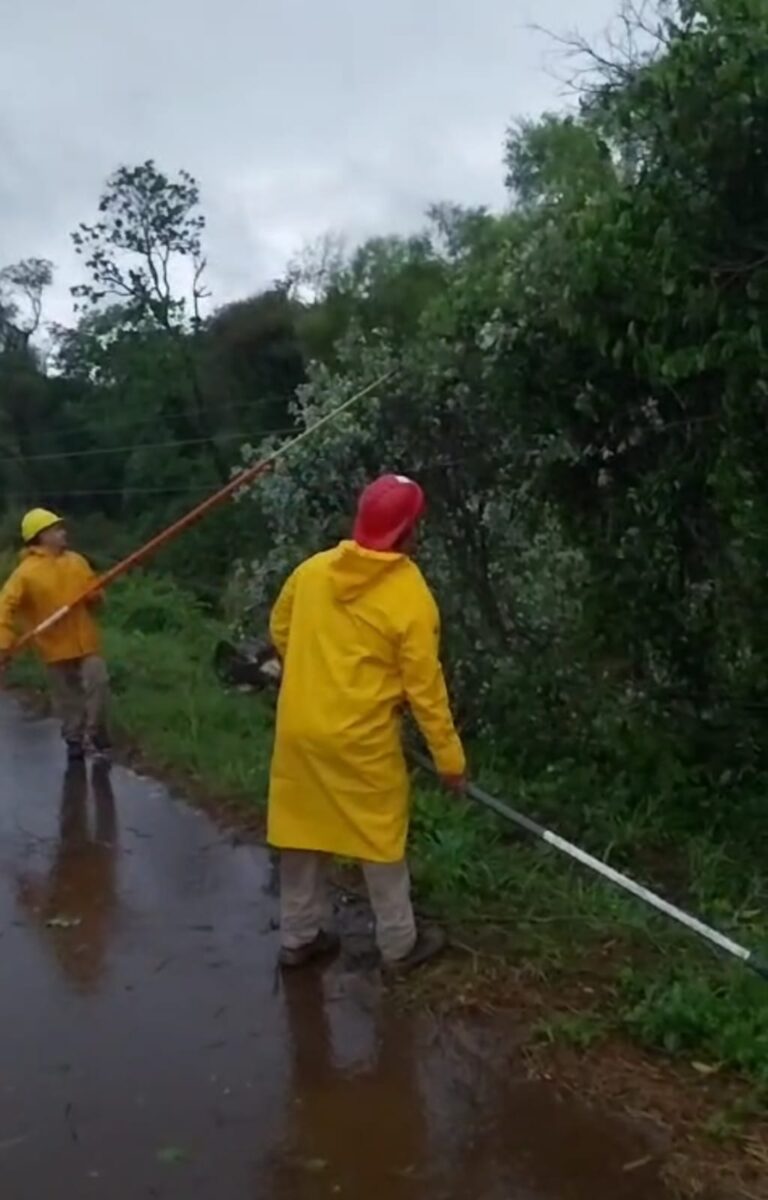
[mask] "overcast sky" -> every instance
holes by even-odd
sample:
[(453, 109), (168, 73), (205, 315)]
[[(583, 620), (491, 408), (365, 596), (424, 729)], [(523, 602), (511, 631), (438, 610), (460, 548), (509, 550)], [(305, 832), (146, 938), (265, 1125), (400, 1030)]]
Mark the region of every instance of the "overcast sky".
[(104, 180), (117, 165), (153, 158), (169, 173), (183, 166), (198, 178), (207, 217), (210, 279), (218, 303), (256, 291), (280, 274), (287, 260), (306, 243), (331, 230), (356, 241), (369, 234), (416, 229), (428, 203), (443, 200), (497, 207), (504, 202), (501, 156), (504, 132), (511, 119), (567, 103), (554, 74), (559, 67), (546, 40), (531, 24), (599, 35), (617, 9), (618, 0), (134, 0), (0, 0), (0, 266), (30, 255), (52, 258), (58, 269), (48, 317), (69, 319), (68, 287), (79, 278), (68, 235), (79, 221), (92, 219)]

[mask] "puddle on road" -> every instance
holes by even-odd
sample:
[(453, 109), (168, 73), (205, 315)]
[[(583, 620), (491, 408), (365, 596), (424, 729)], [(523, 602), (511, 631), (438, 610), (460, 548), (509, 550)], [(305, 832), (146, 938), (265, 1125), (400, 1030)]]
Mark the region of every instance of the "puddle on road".
[(0, 1194), (4, 1200), (39, 1200), (43, 1196), (228, 1200), (537, 1200), (666, 1200), (652, 1162), (637, 1166), (651, 1151), (638, 1129), (560, 1097), (552, 1086), (525, 1080), (514, 1047), (493, 1024), (441, 1023), (393, 1012), (368, 980), (335, 964), (323, 972), (280, 977), (275, 971), (275, 906), (268, 857), (254, 848), (236, 847), (204, 816), (170, 798), (163, 788), (120, 769), (109, 778), (64, 771), (54, 725), (24, 718), (7, 698), (0, 697), (0, 950), (3, 962), (0, 1017)]

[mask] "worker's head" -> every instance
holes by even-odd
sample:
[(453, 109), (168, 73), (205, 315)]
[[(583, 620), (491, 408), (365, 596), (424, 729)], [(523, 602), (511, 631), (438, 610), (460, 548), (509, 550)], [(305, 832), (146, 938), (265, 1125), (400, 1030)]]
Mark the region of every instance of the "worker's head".
[(27, 547), (38, 546), (54, 553), (60, 553), (67, 547), (67, 530), (62, 518), (49, 510), (38, 508), (27, 512), (22, 520), (21, 531), (22, 540)]
[(420, 485), (405, 476), (389, 474), (379, 478), (365, 488), (359, 499), (353, 537), (360, 547), (376, 551), (407, 551), (411, 545), (416, 527), (423, 514), (425, 506), (425, 497)]

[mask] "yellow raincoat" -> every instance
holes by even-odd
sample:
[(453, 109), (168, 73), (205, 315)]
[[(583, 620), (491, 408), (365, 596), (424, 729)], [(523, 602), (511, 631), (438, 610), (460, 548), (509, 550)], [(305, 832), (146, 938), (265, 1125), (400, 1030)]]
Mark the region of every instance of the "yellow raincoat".
[(372, 552), (348, 541), (303, 563), (287, 581), (271, 615), (271, 637), (284, 663), (269, 793), (268, 840), (274, 847), (320, 851), (377, 862), (396, 862), (404, 857), (409, 815), (409, 781), (401, 742), (400, 713), (409, 704), (440, 773), (460, 775), (465, 771), (464, 753), (452, 719), (439, 654), (439, 612), (419, 568), (404, 554)]
[[(42, 547), (34, 546), (22, 552), (21, 562), (0, 592), (0, 652), (9, 649), (18, 637), (18, 626), (23, 630), (32, 629), (59, 609), (74, 601), (95, 579), (94, 571), (82, 556), (69, 550), (57, 556)], [(99, 629), (87, 604), (81, 604), (35, 640), (36, 647), (43, 661), (49, 664), (81, 658), (102, 653)]]

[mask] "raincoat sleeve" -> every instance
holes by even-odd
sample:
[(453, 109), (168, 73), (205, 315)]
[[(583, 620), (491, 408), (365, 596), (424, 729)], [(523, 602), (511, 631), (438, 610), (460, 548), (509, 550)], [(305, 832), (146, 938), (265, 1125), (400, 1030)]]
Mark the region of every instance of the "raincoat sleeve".
[[(96, 581), (98, 577), (88, 560), (82, 556), (78, 555), (78, 559), (82, 572), (82, 583), (84, 588), (88, 587)], [(90, 595), (86, 603), (90, 607), (97, 607), (103, 605), (104, 601), (104, 592), (100, 590)]]
[(407, 623), (400, 642), (400, 669), (405, 693), (412, 712), (423, 735), (437, 770), (442, 775), (463, 775), (466, 769), (465, 755), (453, 722), (447, 690), (439, 655), (439, 614), (435, 603), (425, 584), (415, 613)]
[(285, 660), (291, 624), (296, 583), (296, 573), (294, 572), (285, 583), (272, 610), (270, 618), (270, 634), (273, 645), (281, 660)]
[(0, 592), (0, 653), (8, 650), (17, 639), (16, 619), (24, 601), (24, 578), (21, 570), (16, 570), (9, 578)]

